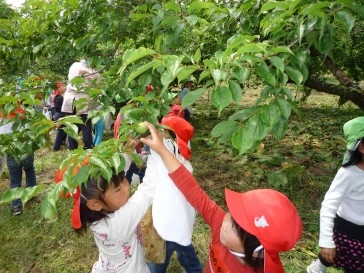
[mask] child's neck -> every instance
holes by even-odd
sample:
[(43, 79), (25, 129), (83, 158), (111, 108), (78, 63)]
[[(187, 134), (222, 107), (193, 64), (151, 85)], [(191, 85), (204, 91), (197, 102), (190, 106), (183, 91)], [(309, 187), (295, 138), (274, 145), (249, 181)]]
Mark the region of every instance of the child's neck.
[(364, 161), (361, 161), (356, 165), (359, 169), (364, 170)]

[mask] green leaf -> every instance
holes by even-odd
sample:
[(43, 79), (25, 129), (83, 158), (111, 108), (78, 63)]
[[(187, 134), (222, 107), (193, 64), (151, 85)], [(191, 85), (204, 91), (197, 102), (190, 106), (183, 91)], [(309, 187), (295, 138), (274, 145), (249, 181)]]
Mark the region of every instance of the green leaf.
[(98, 167), (99, 167), (104, 170), (108, 169), (107, 163), (106, 162), (102, 156), (95, 155), (91, 155), (89, 158), (89, 163), (90, 163)]
[(292, 92), (289, 88), (285, 87), (284, 86), (281, 90), (282, 94), (286, 95), (289, 100), (293, 100), (293, 97)]
[(271, 74), (269, 69), (267, 65), (264, 62), (257, 65), (256, 69), (258, 73), (261, 77), (264, 80), (269, 84), (273, 86), (273, 87), (276, 86), (276, 78)]
[(179, 68), (180, 64), (180, 60), (178, 56), (172, 55), (167, 55), (163, 60), (163, 64), (166, 68), (168, 72), (172, 75), (173, 78), (176, 77), (180, 70)]
[(273, 56), (269, 58), (270, 62), (282, 73), (284, 72), (284, 66), (285, 68), (284, 61), (282, 58), (276, 56)]
[(161, 95), (168, 89), (169, 85), (175, 78), (170, 72), (166, 70), (166, 72), (165, 70), (161, 76), (161, 82), (163, 86), (163, 88), (161, 92)]
[(276, 137), (276, 138), (280, 138), (284, 136), (285, 132), (287, 131), (288, 125), (288, 120), (286, 118), (282, 117), (281, 116), (279, 120), (272, 129), (271, 131), (272, 135)]
[(196, 1), (198, 2), (193, 2), (190, 6), (189, 4), (188, 11), (190, 13), (192, 13), (197, 10), (206, 9), (210, 8), (215, 6), (216, 5), (210, 2), (204, 2)]
[(41, 205), (40, 207), (42, 216), (47, 219), (52, 219), (56, 212), (56, 200), (53, 199), (50, 194), (47, 194), (45, 198), (42, 200)]
[(118, 174), (120, 167), (121, 163), (120, 156), (116, 154), (114, 154), (110, 159), (112, 165), (116, 173), (117, 172)]
[(184, 97), (182, 103), (182, 108), (185, 108), (193, 104), (194, 103), (205, 94), (208, 90), (207, 88), (200, 88), (193, 91), (188, 92)]
[(263, 4), (261, 9), (259, 13), (259, 14), (263, 14), (265, 12), (277, 8), (275, 7), (279, 7), (283, 10), (287, 8), (287, 3), (283, 2), (269, 1)]
[(281, 99), (277, 99), (277, 102), (279, 107), (281, 111), (282, 116), (288, 120), (291, 114), (291, 107), (289, 103), (285, 100)]
[(228, 118), (230, 119), (228, 120), (238, 120), (238, 119), (242, 121), (246, 120), (251, 117), (252, 113), (254, 113), (256, 109), (254, 108), (256, 107), (250, 107), (252, 108), (240, 110), (236, 112)]
[(342, 10), (337, 12), (336, 11), (335, 16), (336, 20), (343, 26), (345, 30), (347, 35), (349, 34), (354, 26), (355, 22), (355, 17), (348, 12), (344, 10)]
[(162, 61), (156, 60), (152, 60), (152, 61), (145, 64), (133, 70), (130, 74), (128, 78), (128, 83), (132, 81), (132, 80), (136, 78), (143, 73), (153, 67), (154, 67), (159, 64), (160, 66), (161, 62)]
[(210, 71), (208, 70), (203, 71), (200, 75), (199, 79), (199, 83), (205, 78), (209, 76), (210, 75)]
[(89, 166), (81, 166), (78, 170), (76, 175), (72, 178), (74, 180), (71, 182), (75, 181), (77, 185), (79, 185), (86, 182), (88, 179), (90, 175), (90, 171)]
[(183, 67), (181, 71), (179, 72), (177, 76), (178, 80), (178, 84), (179, 83), (183, 80), (187, 78), (200, 67), (196, 65), (195, 66)]
[(267, 134), (269, 130), (269, 126), (266, 125), (261, 119), (259, 114), (256, 114), (248, 120), (244, 129), (247, 133), (251, 134), (253, 140), (255, 141), (264, 139)]
[(71, 137), (76, 140), (78, 139), (78, 127), (72, 123), (68, 122), (67, 122), (63, 124), (66, 126), (64, 127), (63, 128), (64, 132)]
[(195, 53), (193, 57), (194, 62), (197, 63), (200, 61), (201, 57), (201, 52), (200, 48), (198, 48)]
[(303, 80), (303, 76), (301, 72), (289, 66), (287, 66), (286, 65), (285, 70), (290, 78), (298, 85), (300, 85), (301, 84)]
[(42, 46), (43, 45), (38, 45), (34, 47), (33, 50), (33, 54), (36, 54), (41, 50)]
[(238, 54), (247, 53), (256, 53), (265, 52), (265, 48), (259, 44), (255, 44), (255, 43), (253, 44), (246, 44), (240, 47), (237, 51)]
[(73, 116), (67, 116), (63, 118), (60, 118), (58, 121), (58, 123), (63, 124), (67, 123), (68, 121), (68, 123), (77, 124), (84, 124), (84, 123), (80, 117), (75, 115), (71, 115)]
[(179, 5), (175, 2), (172, 1), (167, 3), (163, 6), (167, 9), (172, 10), (178, 13), (182, 10), (180, 9)]
[(277, 53), (288, 53), (293, 54), (289, 47), (283, 46), (276, 46), (278, 47), (273, 47), (268, 49), (267, 52), (270, 55)]
[(142, 47), (135, 49), (130, 49), (125, 52), (123, 56), (123, 64), (126, 66), (133, 62), (134, 62), (146, 56), (148, 56), (156, 53), (154, 50)]
[(260, 119), (259, 115), (255, 115), (251, 118), (250, 118), (243, 129), (239, 128), (236, 130), (232, 137), (232, 143), (235, 148), (239, 151), (239, 155), (245, 153), (251, 149), (256, 147), (257, 140), (264, 138), (267, 133), (269, 129)]
[(229, 87), (233, 98), (236, 103), (239, 103), (243, 93), (243, 91), (240, 86), (237, 82), (233, 80), (229, 80)]
[(218, 86), (218, 87), (212, 90), (211, 96), (211, 100), (213, 104), (217, 109), (218, 111), (218, 115), (220, 115), (222, 110), (229, 105), (232, 99), (232, 96), (230, 90), (225, 86)]
[(332, 2), (324, 1), (318, 1), (320, 2), (313, 3), (309, 5), (301, 12), (302, 16), (305, 16), (315, 14), (315, 12), (320, 11), (323, 9), (324, 9), (334, 4)]
[(217, 124), (213, 129), (211, 133), (212, 137), (216, 137), (220, 138), (218, 140), (219, 143), (226, 143), (226, 142), (231, 140), (232, 136), (237, 129), (238, 128), (239, 128), (237, 123), (235, 121), (229, 120), (228, 121), (224, 121), (220, 123)]
[(267, 105), (264, 105), (261, 109), (261, 117), (262, 121), (270, 127), (277, 123), (281, 116), (281, 111), (279, 107), (276, 103), (272, 102)]
[(230, 128), (237, 128), (237, 124), (235, 121), (231, 120), (226, 120), (224, 121), (223, 121), (214, 126), (214, 127), (211, 132), (211, 136), (214, 137), (219, 137), (224, 134), (225, 131), (230, 130), (232, 129)]
[(215, 84), (215, 85), (219, 85), (219, 83), (221, 80), (223, 76), (223, 71), (219, 69), (213, 69), (211, 72), (211, 74), (214, 80)]

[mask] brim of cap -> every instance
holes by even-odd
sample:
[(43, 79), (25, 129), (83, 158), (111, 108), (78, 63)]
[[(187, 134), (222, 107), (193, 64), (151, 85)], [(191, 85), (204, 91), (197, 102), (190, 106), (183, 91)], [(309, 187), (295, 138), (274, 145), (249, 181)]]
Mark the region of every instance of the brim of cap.
[(361, 141), (361, 139), (359, 139), (348, 143), (347, 146), (347, 150), (351, 151), (355, 151), (358, 147)]
[(279, 253), (277, 253), (269, 254), (268, 252), (264, 251), (265, 254), (264, 259), (264, 272), (267, 273), (284, 273), (285, 271), (280, 259)]
[(248, 219), (247, 215), (242, 197), (242, 193), (240, 193), (227, 189), (225, 189), (225, 193), (226, 201), (229, 211), (234, 220), (245, 230), (254, 235), (254, 230), (249, 223), (247, 217)]

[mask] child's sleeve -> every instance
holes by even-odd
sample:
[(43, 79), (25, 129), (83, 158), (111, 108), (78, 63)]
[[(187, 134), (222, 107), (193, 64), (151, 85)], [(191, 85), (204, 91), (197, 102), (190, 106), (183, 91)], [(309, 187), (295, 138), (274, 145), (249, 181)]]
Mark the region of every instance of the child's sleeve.
[(110, 230), (109, 234), (116, 238), (128, 238), (135, 230), (140, 221), (143, 217), (150, 206), (153, 200), (155, 189), (155, 180), (156, 176), (155, 172), (156, 170), (154, 161), (151, 156), (148, 160), (148, 164), (145, 176), (142, 183), (140, 184), (138, 188), (123, 207), (122, 207), (109, 216), (107, 221), (111, 221), (109, 226)]
[(327, 248), (335, 248), (335, 244), (333, 238), (334, 219), (335, 219), (338, 210), (343, 200), (351, 190), (350, 184), (355, 184), (351, 183), (350, 174), (345, 168), (340, 168), (331, 184), (329, 189), (326, 194), (321, 206), (320, 215), (320, 227), (319, 246)]
[(182, 165), (178, 169), (169, 175), (175, 184), (183, 194), (191, 205), (199, 212), (206, 222), (210, 226), (212, 230), (216, 229), (220, 229), (222, 220), (226, 213), (213, 201), (210, 198), (204, 190), (200, 186), (191, 173)]

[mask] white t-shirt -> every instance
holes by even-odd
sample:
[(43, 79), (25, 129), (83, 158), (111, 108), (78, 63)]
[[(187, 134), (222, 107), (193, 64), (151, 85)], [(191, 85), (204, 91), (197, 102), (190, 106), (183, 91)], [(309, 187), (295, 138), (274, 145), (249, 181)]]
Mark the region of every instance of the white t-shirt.
[(107, 217), (91, 225), (90, 228), (94, 234), (94, 238), (99, 250), (99, 259), (93, 266), (92, 272), (140, 273), (150, 273), (145, 261), (140, 227), (139, 223), (145, 213), (152, 203), (155, 189), (155, 184), (153, 180), (147, 177), (156, 177), (153, 173), (156, 169), (153, 158), (149, 158), (146, 173), (148, 173), (138, 188), (125, 205)]
[(322, 203), (320, 214), (320, 230), (319, 247), (335, 248), (335, 244), (333, 238), (333, 233), (334, 219), (337, 214), (344, 219), (358, 225), (364, 225), (364, 171), (354, 165), (347, 167), (341, 167), (338, 171), (328, 190)]
[[(153, 157), (156, 163), (157, 173), (155, 197), (154, 199), (152, 208), (153, 224), (160, 236), (165, 240), (172, 241), (185, 246), (190, 245), (192, 240), (193, 227), (195, 220), (195, 210), (175, 185), (168, 175), (168, 171), (159, 155), (152, 150), (151, 151), (151, 157)], [(188, 160), (184, 159), (182, 155), (178, 153), (178, 148), (177, 143), (169, 139), (164, 139), (163, 142), (170, 152), (175, 155), (178, 160), (192, 173), (193, 168)]]
[[(73, 101), (76, 101), (82, 98), (88, 99), (90, 105), (91, 103), (88, 93), (83, 93), (82, 90), (77, 90), (76, 86), (70, 83), (68, 83), (64, 97), (62, 108), (61, 112), (69, 113), (73, 113)], [(96, 78), (100, 78), (100, 74), (91, 68), (87, 66), (85, 60), (81, 60), (80, 62), (76, 62), (72, 64), (69, 70), (68, 79), (70, 81), (76, 77), (80, 77), (84, 75), (85, 80), (87, 85), (87, 81), (91, 81)], [(86, 114), (88, 111), (88, 106), (82, 108), (79, 112), (81, 114)]]

